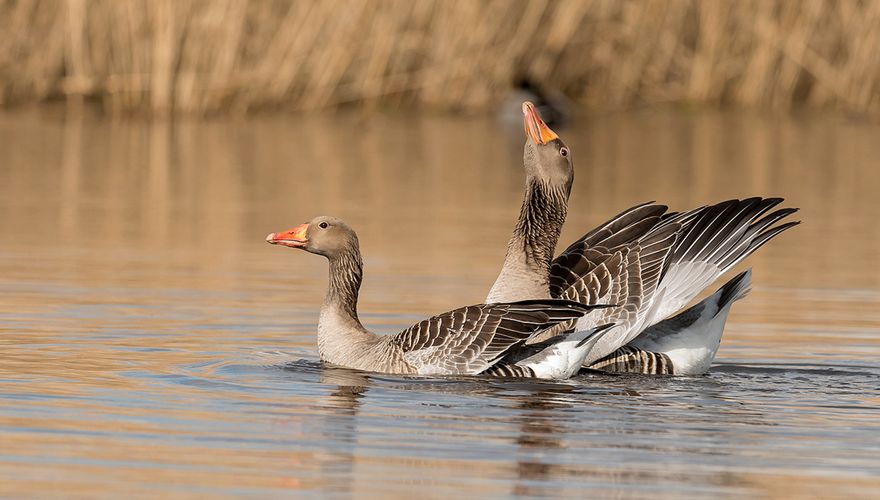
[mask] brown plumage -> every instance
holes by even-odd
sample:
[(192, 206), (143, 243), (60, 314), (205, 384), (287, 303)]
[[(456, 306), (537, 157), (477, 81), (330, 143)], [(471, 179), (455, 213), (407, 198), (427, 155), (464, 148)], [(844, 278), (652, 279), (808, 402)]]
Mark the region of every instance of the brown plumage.
[[(475, 305), (459, 308), (421, 321), (394, 335), (382, 336), (368, 331), (360, 322), (357, 312), (358, 294), (363, 274), (358, 240), (354, 231), (340, 219), (322, 216), (288, 231), (270, 234), (266, 239), (269, 243), (298, 248), (327, 257), (329, 264), (329, 283), (318, 326), (318, 351), (322, 360), (345, 367), (383, 373), (438, 375), (474, 375), (483, 373), (502, 362), (511, 349), (521, 344), (534, 334), (560, 323), (577, 319), (589, 311), (600, 307), (562, 300), (549, 299)], [(529, 367), (510, 367), (489, 374), (512, 376), (538, 376)]]
[[(587, 329), (610, 321), (618, 325), (600, 339), (586, 359), (588, 364), (608, 356), (615, 360), (614, 351), (632, 341), (645, 329), (677, 312), (719, 277), (771, 239), (800, 222), (778, 223), (797, 209), (785, 208), (767, 213), (781, 202), (781, 198), (752, 198), (726, 201), (680, 213), (668, 213), (665, 205), (647, 203), (628, 209), (581, 237), (552, 260), (530, 258), (534, 255), (546, 256), (549, 245), (555, 247), (566, 217), (568, 198), (574, 176), (571, 152), (561, 139), (546, 126), (530, 103), (523, 106), (527, 137), (523, 158), (527, 180), (523, 204), (509, 244), (503, 267), (486, 300), (507, 300), (561, 298), (589, 304), (616, 305), (585, 318), (564, 323), (529, 339), (529, 343), (542, 341), (573, 329)], [(622, 360), (637, 350), (632, 347), (616, 356)], [(654, 338), (653, 346), (662, 350), (664, 343)], [(705, 330), (716, 332), (724, 323)], [(626, 364), (616, 363), (617, 369), (625, 369)], [(540, 247), (530, 242), (541, 241)]]

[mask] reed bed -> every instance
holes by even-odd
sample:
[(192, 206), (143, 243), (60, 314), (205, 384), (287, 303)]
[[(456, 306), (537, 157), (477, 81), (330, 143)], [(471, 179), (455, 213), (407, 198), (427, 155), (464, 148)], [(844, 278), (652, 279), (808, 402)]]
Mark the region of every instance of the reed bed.
[(95, 100), (112, 112), (193, 113), (239, 112), (251, 110), (332, 108), (353, 103), (369, 107), (415, 106), (468, 111), (483, 110), (499, 102), (519, 77), (559, 91), (584, 107), (617, 108), (656, 103), (728, 104), (786, 109), (802, 105), (880, 115), (880, 1), (838, 0), (409, 0), (0, 0), (0, 104), (62, 99)]

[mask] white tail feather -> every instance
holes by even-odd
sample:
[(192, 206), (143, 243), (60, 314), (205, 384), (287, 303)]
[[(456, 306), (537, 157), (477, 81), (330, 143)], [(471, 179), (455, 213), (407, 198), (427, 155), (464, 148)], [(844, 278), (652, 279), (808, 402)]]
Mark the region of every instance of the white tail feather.
[(717, 352), (731, 306), (736, 301), (744, 297), (750, 291), (751, 279), (751, 268), (733, 278), (712, 295), (678, 315), (656, 324), (646, 330), (628, 345), (639, 349), (666, 354), (672, 360), (675, 375), (697, 375), (707, 372)]
[(538, 378), (551, 379), (567, 379), (576, 374), (583, 364), (587, 356), (596, 344), (611, 328), (614, 324), (607, 324), (586, 330), (576, 331), (570, 334), (564, 339), (550, 346), (538, 353), (515, 364), (530, 368)]

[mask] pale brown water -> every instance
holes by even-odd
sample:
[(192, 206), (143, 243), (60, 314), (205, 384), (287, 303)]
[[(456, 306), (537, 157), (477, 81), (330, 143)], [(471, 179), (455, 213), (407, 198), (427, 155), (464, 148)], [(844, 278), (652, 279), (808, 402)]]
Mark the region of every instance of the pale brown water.
[(392, 332), (430, 313), (481, 301), (497, 272), (521, 196), (521, 127), (505, 128), (488, 119), (377, 116), (295, 117), (165, 125), (30, 112), (0, 115), (0, 496), (281, 496), (328, 493), (380, 496), (417, 492), (424, 497), (475, 496), (879, 496), (880, 483), (880, 126), (819, 117), (763, 118), (733, 114), (643, 113), (593, 118), (561, 131), (573, 150), (577, 174), (564, 244), (625, 207), (654, 198), (681, 209), (730, 197), (785, 196), (805, 223), (751, 256), (755, 291), (734, 307), (715, 367), (708, 376), (692, 378), (581, 376), (568, 383), (417, 379), (365, 375), (318, 364), (314, 331), (326, 280), (323, 258), (265, 244), (265, 235), (322, 214), (341, 215), (359, 231), (367, 267), (361, 309), (368, 326)]

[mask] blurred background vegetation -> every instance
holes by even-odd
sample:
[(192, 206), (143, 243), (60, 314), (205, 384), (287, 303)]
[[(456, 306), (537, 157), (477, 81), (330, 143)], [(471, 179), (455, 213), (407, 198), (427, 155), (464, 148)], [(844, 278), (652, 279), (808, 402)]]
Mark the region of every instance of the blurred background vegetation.
[(55, 100), (95, 101), (110, 113), (207, 114), (286, 109), (328, 109), (351, 104), (369, 107), (410, 107), (477, 112), (493, 108), (523, 79), (570, 99), (578, 108), (607, 109), (666, 103), (708, 106), (730, 105), (788, 110), (798, 106), (830, 109), (880, 116), (880, 2), (852, 0), (459, 0), (0, 0), (0, 106)]

